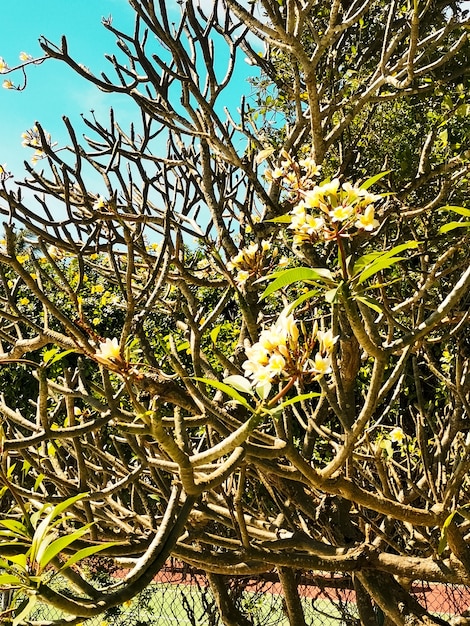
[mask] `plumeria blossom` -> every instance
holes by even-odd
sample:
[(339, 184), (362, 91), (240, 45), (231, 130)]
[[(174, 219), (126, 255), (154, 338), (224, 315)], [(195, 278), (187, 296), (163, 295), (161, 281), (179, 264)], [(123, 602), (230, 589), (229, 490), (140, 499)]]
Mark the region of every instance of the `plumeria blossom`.
[(308, 156), (302, 159), (297, 163), (286, 151), (282, 151), (280, 155), (283, 159), (278, 166), (271, 170), (267, 169), (264, 175), (268, 182), (278, 182), (292, 189), (300, 189), (305, 187), (309, 182), (311, 178), (320, 174), (321, 167), (315, 163), (314, 159)]
[(12, 175), (6, 168), (6, 164), (0, 164), (0, 181), (5, 181), (13, 176)]
[(36, 149), (31, 160), (34, 165), (46, 156), (43, 144), (43, 139), (44, 137), (45, 143), (48, 147), (53, 147), (58, 144), (52, 141), (50, 133), (43, 131), (43, 137), (41, 137), (41, 134), (37, 126), (34, 126), (21, 134), (23, 147), (31, 147)]
[(291, 221), (289, 228), (292, 232), (295, 244), (310, 243), (320, 240), (330, 240), (339, 237), (351, 237), (360, 232), (372, 232), (380, 226), (380, 222), (376, 218), (374, 205), (382, 196), (371, 193), (367, 190), (347, 182), (342, 184), (337, 177), (315, 185), (314, 178), (320, 174), (320, 168), (311, 157), (302, 158), (297, 162), (286, 153), (282, 152), (280, 165), (273, 170), (269, 170), (264, 174), (267, 180), (279, 184), (287, 191), (294, 206), (290, 213)]
[(244, 285), (251, 279), (257, 279), (264, 275), (272, 269), (274, 265), (274, 259), (278, 256), (279, 252), (277, 247), (273, 248), (271, 242), (267, 240), (263, 240), (260, 242), (253, 242), (241, 250), (229, 260), (226, 266), (229, 271), (236, 271), (235, 282), (240, 286)]
[(9, 67), (8, 65), (2, 57), (0, 57), (0, 73), (4, 73), (8, 72), (10, 68)]
[(19, 58), (22, 62), (27, 62), (32, 60), (33, 58), (31, 55), (23, 51), (23, 52), (20, 53)]
[[(338, 337), (333, 337), (332, 331), (318, 331), (317, 324), (314, 324), (308, 336), (301, 335), (297, 322), (293, 315), (286, 315), (282, 314), (274, 325), (262, 331), (258, 341), (245, 350), (247, 359), (242, 366), (247, 377), (251, 378), (254, 387), (262, 387), (270, 383), (294, 377), (301, 378), (315, 379), (323, 376), (331, 371), (331, 353)], [(316, 348), (316, 354), (311, 357)]]
[(14, 89), (15, 87), (14, 83), (11, 80), (7, 79), (8, 80), (4, 80), (2, 84), (3, 88), (8, 89)]
[(107, 203), (106, 199), (100, 196), (98, 196), (98, 197), (94, 203), (93, 208), (94, 210), (99, 211), (107, 208)]
[[(301, 201), (291, 210), (292, 220), (289, 228), (293, 231), (295, 243), (310, 241), (314, 241), (320, 238), (329, 239), (337, 236), (350, 237), (356, 233), (351, 230), (362, 231), (372, 231), (379, 227), (380, 223), (375, 217), (375, 208), (373, 203), (379, 200), (381, 196), (371, 194), (366, 190), (354, 186), (349, 183), (344, 183), (340, 188), (339, 179), (333, 179), (304, 192)], [(313, 223), (319, 226), (316, 228), (312, 228)]]
[(389, 433), (389, 438), (392, 443), (402, 443), (405, 438), (405, 434), (401, 428), (400, 427), (396, 427)]
[(99, 343), (99, 348), (95, 354), (95, 358), (102, 363), (107, 364), (114, 364), (122, 361), (119, 342), (117, 338), (109, 339), (111, 338), (106, 338), (104, 342)]
[(380, 225), (377, 219), (375, 219), (374, 214), (375, 213), (374, 206), (371, 204), (366, 207), (366, 208), (363, 214), (358, 216), (358, 218), (355, 224), (356, 228), (365, 230), (366, 231), (371, 231), (375, 229)]

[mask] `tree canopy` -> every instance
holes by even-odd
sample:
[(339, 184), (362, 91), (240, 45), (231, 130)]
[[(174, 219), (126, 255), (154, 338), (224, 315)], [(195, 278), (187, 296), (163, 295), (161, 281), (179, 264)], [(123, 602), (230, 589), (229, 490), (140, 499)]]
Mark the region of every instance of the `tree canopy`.
[[(354, 582), (362, 624), (377, 625), (377, 606), (392, 624), (437, 623), (408, 591), (412, 580), (470, 583), (469, 481), (470, 433), (468, 202), (469, 151), (468, 16), (461, 1), (295, 0), (219, 1), (210, 6), (191, 0), (181, 4), (179, 22), (166, 1), (130, 0), (136, 16), (133, 33), (121, 32), (109, 17), (102, 24), (116, 36), (116, 51), (107, 57), (112, 71), (97, 76), (70, 55), (65, 36), (59, 44), (41, 38), (45, 59), (58, 59), (100, 90), (122, 94), (135, 102), (141, 116), (126, 130), (112, 109), (108, 121), (86, 116), (87, 135), (81, 138), (65, 115), (69, 145), (57, 145), (39, 121), (23, 137), (34, 153), (25, 180), (16, 184), (2, 167), (0, 195), (6, 235), (0, 251), (1, 468), (0, 583), (68, 611), (71, 624), (128, 600), (148, 585), (170, 555), (207, 572), (222, 611), (220, 576), (252, 575), (276, 570), (285, 590), (290, 624), (305, 624), (294, 582), (295, 570), (344, 573)], [(96, 554), (135, 560), (120, 584), (97, 590), (81, 572), (84, 557)], [(253, 66), (252, 85), (236, 108), (226, 99), (245, 59)], [(72, 591), (64, 595), (49, 583), (57, 570), (70, 579)], [(7, 87), (15, 89), (15, 72), (3, 64)], [(24, 59), (24, 71), (33, 71), (34, 59)]]

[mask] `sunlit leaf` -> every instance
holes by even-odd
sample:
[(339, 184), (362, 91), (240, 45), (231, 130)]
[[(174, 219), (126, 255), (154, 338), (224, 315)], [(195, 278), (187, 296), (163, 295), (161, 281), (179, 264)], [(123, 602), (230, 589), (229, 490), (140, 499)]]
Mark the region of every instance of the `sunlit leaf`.
[(107, 548), (112, 546), (117, 545), (117, 542), (108, 542), (104, 544), (90, 546), (82, 549), (78, 551), (71, 557), (67, 560), (60, 570), (61, 571), (73, 565), (79, 561), (83, 559), (93, 555)]
[(38, 600), (38, 596), (35, 594), (30, 594), (28, 597), (28, 601), (21, 611), (18, 612), (12, 622), (12, 626), (18, 626), (18, 624), (22, 623), (25, 618), (29, 615), (34, 608)]
[(470, 226), (470, 221), (463, 221), (461, 222), (453, 221), (444, 225), (439, 228), (439, 232), (442, 234), (446, 233), (458, 228), (469, 228)]
[(286, 215), (279, 216), (268, 220), (264, 220), (265, 222), (272, 223), (283, 223), (290, 224), (292, 220), (292, 216), (289, 214), (284, 214)]
[(240, 375), (233, 375), (224, 379), (224, 383), (243, 393), (247, 393), (248, 394), (253, 395), (253, 391), (251, 383), (249, 380)]
[(382, 252), (378, 251), (377, 252), (373, 252), (362, 256), (356, 260), (354, 264), (351, 272), (351, 276), (353, 277), (360, 273), (363, 269), (369, 265), (376, 259), (381, 256)]
[(383, 309), (380, 303), (376, 300), (370, 297), (366, 296), (357, 296), (356, 294), (355, 298), (356, 300), (361, 302), (370, 308), (378, 313), (382, 313)]
[(21, 569), (26, 570), (27, 561), (28, 557), (27, 555), (27, 551), (23, 552), (25, 553), (21, 553), (14, 555), (6, 555), (4, 556), (5, 560), (15, 564), (16, 565), (18, 565)]
[(265, 278), (274, 278), (274, 279), (262, 294), (260, 300), (261, 300), (282, 288), (298, 282), (314, 281), (331, 282), (332, 278), (332, 274), (330, 270), (322, 268), (296, 267), (298, 268), (291, 268), (271, 275)]
[(57, 362), (66, 356), (71, 353), (76, 352), (73, 348), (59, 353), (57, 349), (52, 349), (45, 352), (43, 358), (44, 365), (49, 366)]
[(264, 401), (269, 395), (271, 391), (272, 387), (271, 383), (268, 382), (262, 385), (257, 385), (255, 389), (256, 393), (260, 399), (260, 400)]
[(217, 339), (221, 329), (221, 325), (219, 325), (212, 329), (212, 330), (209, 335), (211, 340), (214, 343), (212, 344), (216, 344)]
[(399, 245), (384, 253), (378, 257), (368, 266), (361, 272), (358, 283), (360, 284), (383, 269), (387, 269), (405, 258), (397, 256), (403, 251), (417, 248), (419, 242), (412, 240)]
[(0, 520), (0, 525), (10, 531), (8, 535), (0, 529), (0, 536), (11, 536), (13, 535), (19, 538), (28, 538), (29, 536), (26, 528), (24, 524), (20, 521), (14, 520), (4, 519), (6, 520)]
[(302, 401), (321, 396), (322, 394), (318, 392), (308, 392), (310, 393), (300, 394), (281, 403), (277, 408), (277, 409), (281, 410), (288, 406)]
[(470, 217), (470, 209), (463, 207), (459, 206), (447, 205), (442, 207), (438, 210), (441, 212), (452, 212), (456, 213), (465, 217)]
[(240, 393), (230, 386), (222, 382), (211, 379), (196, 377), (195, 376), (195, 380), (199, 381), (222, 391), (227, 395), (239, 403), (246, 408), (251, 412), (253, 412), (253, 409), (246, 400)]
[(340, 286), (337, 287), (329, 290), (325, 292), (324, 297), (326, 302), (330, 304), (333, 304), (337, 297), (339, 290)]
[(373, 176), (369, 178), (360, 185), (360, 188), (366, 190), (370, 188), (370, 187), (381, 179), (389, 174), (392, 170), (389, 170), (382, 172)]
[(58, 538), (49, 545), (43, 550), (38, 551), (36, 560), (37, 560), (42, 569), (48, 565), (54, 557), (58, 555), (62, 551), (69, 546), (75, 541), (87, 533), (92, 524), (90, 523), (80, 528), (74, 532)]
[(258, 152), (255, 158), (255, 161), (257, 165), (261, 164), (264, 161), (275, 152), (275, 148), (274, 147), (270, 147), (262, 150)]
[(0, 586), (8, 586), (19, 587), (23, 586), (24, 583), (16, 576), (12, 574), (0, 574)]
[(316, 296), (320, 293), (319, 289), (314, 289), (308, 291), (304, 293), (288, 305), (283, 311), (283, 315), (287, 316), (294, 310), (304, 302)]

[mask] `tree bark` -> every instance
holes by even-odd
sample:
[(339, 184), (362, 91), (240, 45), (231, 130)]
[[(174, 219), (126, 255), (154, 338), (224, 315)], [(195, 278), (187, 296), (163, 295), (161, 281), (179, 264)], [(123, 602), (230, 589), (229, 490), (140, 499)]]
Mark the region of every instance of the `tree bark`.
[(243, 615), (235, 605), (227, 589), (226, 579), (222, 575), (210, 573), (206, 573), (222, 621), (225, 626), (253, 626), (252, 622), (247, 617)]
[(430, 626), (434, 624), (438, 624), (442, 626), (448, 626), (449, 622), (443, 620), (428, 613), (396, 580), (393, 576), (375, 571), (373, 572), (365, 570), (357, 574), (357, 578), (370, 596), (383, 612), (385, 616), (385, 620), (384, 624), (387, 626)]
[(306, 626), (304, 613), (298, 591), (298, 586), (294, 576), (294, 572), (291, 568), (279, 567), (278, 570), (279, 578), (283, 588), (284, 599), (290, 626)]
[(357, 576), (353, 576), (353, 581), (356, 597), (356, 602), (360, 620), (361, 626), (380, 626), (380, 622), (376, 611), (374, 608), (371, 598)]

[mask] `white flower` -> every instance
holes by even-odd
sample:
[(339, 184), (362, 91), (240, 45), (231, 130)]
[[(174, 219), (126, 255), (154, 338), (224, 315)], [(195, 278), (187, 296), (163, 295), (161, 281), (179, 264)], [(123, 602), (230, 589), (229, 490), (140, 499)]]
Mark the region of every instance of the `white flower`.
[(299, 331), (296, 325), (296, 323), (293, 315), (286, 316), (282, 315), (278, 320), (278, 328), (281, 329), (281, 332), (285, 333), (291, 338), (293, 342), (297, 342), (299, 335)]
[(353, 207), (350, 205), (345, 206), (338, 206), (331, 210), (329, 214), (333, 222), (343, 221), (346, 220), (352, 216), (354, 211)]
[(258, 243), (252, 243), (252, 244), (243, 250), (243, 251), (245, 255), (249, 259), (253, 259), (255, 256), (258, 249), (259, 248)]
[(62, 258), (64, 256), (62, 251), (54, 245), (50, 245), (47, 250), (50, 257), (54, 260)]
[(331, 329), (327, 331), (318, 331), (317, 336), (320, 346), (320, 352), (325, 353), (329, 353), (332, 351), (333, 347), (337, 340), (339, 336), (333, 337), (333, 333)]
[(313, 362), (313, 366), (314, 370), (318, 375), (323, 376), (331, 371), (331, 360), (329, 355), (324, 357), (319, 353), (317, 353)]
[(401, 443), (405, 437), (405, 435), (403, 431), (400, 427), (396, 427), (390, 432), (389, 437), (390, 441), (394, 443)]
[(93, 209), (98, 211), (107, 208), (107, 203), (105, 199), (103, 197), (99, 196), (98, 197), (93, 206)]
[(249, 278), (250, 277), (250, 273), (248, 271), (244, 270), (239, 270), (236, 277), (236, 281), (239, 286), (244, 285)]
[(101, 342), (99, 345), (99, 350), (96, 351), (95, 355), (96, 359), (105, 364), (109, 363), (113, 363), (121, 361), (121, 358), (119, 342), (117, 338), (110, 339), (106, 338), (105, 342)]
[(374, 208), (371, 204), (366, 207), (363, 215), (359, 215), (355, 225), (356, 228), (361, 229), (368, 231), (371, 231), (378, 227), (380, 224), (374, 216)]
[(285, 367), (286, 362), (284, 358), (281, 354), (275, 353), (271, 355), (267, 368), (271, 371), (272, 375), (276, 376), (281, 374)]

